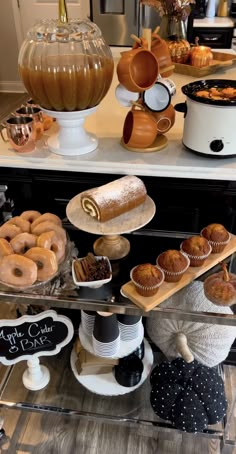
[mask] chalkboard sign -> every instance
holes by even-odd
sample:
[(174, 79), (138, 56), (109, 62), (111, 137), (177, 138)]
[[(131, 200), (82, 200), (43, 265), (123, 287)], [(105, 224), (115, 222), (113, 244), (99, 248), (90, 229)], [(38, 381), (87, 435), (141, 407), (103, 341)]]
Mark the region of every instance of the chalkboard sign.
[(72, 323), (69, 318), (58, 314), (52, 310), (48, 310), (36, 315), (30, 316), (23, 316), (15, 320), (0, 320), (0, 362), (6, 365), (13, 364), (25, 359), (28, 360), (34, 357), (54, 355), (58, 353), (62, 347), (69, 343), (73, 336), (74, 331)]

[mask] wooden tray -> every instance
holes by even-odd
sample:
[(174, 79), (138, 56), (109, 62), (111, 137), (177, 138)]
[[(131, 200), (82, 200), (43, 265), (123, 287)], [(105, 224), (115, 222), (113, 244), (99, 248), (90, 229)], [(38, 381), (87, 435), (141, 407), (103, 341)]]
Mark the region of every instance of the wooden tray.
[(200, 78), (213, 73), (220, 69), (229, 67), (236, 63), (236, 54), (231, 54), (212, 51), (213, 55), (213, 59), (210, 65), (200, 68), (192, 66), (188, 64), (175, 63), (175, 67), (174, 72), (195, 77), (200, 77)]
[(216, 265), (234, 252), (236, 251), (236, 236), (232, 235), (230, 241), (222, 253), (212, 254), (206, 260), (203, 266), (199, 267), (189, 267), (189, 268), (178, 283), (170, 283), (164, 282), (160, 287), (156, 295), (149, 297), (144, 297), (138, 294), (132, 282), (130, 281), (125, 284), (121, 287), (122, 294), (146, 312), (150, 311), (171, 296), (181, 289)]

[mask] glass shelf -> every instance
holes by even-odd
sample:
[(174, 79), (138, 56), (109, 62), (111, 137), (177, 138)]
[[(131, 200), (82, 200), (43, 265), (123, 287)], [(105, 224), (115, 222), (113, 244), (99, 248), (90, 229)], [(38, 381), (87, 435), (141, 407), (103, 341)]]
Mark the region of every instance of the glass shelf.
[[(5, 379), (2, 381), (0, 395), (0, 406), (39, 412), (45, 412), (58, 413), (75, 417), (80, 417), (99, 420), (102, 422), (136, 425), (138, 424), (153, 427), (153, 430), (176, 430), (171, 424), (157, 417), (153, 411), (150, 402), (150, 393), (151, 389), (150, 385), (149, 376), (146, 380), (139, 388), (132, 392), (122, 396), (107, 397), (94, 394), (88, 391), (76, 380), (70, 366), (70, 355), (72, 348), (72, 343), (63, 349), (58, 355), (51, 357), (42, 357), (40, 362), (49, 368), (51, 375), (50, 381), (46, 388), (36, 392), (29, 391), (23, 385), (22, 380), (22, 376), (27, 364), (24, 361), (6, 369)], [(235, 444), (235, 418), (233, 410), (235, 402), (230, 373), (228, 371), (225, 375), (225, 385), (228, 402), (228, 412), (226, 421), (207, 427), (209, 428), (205, 431), (196, 435), (219, 439), (231, 444)], [(155, 364), (163, 358), (160, 353), (154, 352)], [(225, 366), (226, 370), (229, 366)]]
[[(40, 310), (51, 308), (79, 310), (84, 309), (105, 311), (132, 315), (141, 314), (148, 317), (152, 312), (145, 312), (129, 300), (121, 295), (120, 291), (121, 285), (129, 280), (129, 274), (130, 264), (125, 269), (124, 262), (120, 264), (115, 264), (117, 273), (117, 266), (121, 267), (123, 271), (113, 278), (112, 281), (97, 289), (93, 289), (84, 287), (79, 289), (74, 285), (71, 274), (71, 261), (68, 261), (67, 266), (61, 274), (52, 281), (44, 286), (37, 289), (30, 289), (20, 292), (8, 289), (0, 284), (0, 300), (2, 301), (14, 303), (18, 305), (22, 304), (35, 306)], [(196, 322), (236, 326), (236, 314), (223, 314), (191, 311), (191, 307), (187, 312), (182, 310), (177, 307), (167, 308), (161, 304), (153, 309), (161, 318), (169, 318)], [(230, 270), (236, 269), (235, 253), (230, 260)], [(233, 313), (236, 305), (231, 307)], [(203, 278), (207, 276), (206, 272)]]

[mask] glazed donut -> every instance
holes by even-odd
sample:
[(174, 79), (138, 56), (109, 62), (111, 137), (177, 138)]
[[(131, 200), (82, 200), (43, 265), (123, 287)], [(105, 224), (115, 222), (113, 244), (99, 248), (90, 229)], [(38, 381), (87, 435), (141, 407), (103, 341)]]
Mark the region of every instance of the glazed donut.
[(13, 224), (5, 223), (0, 228), (0, 238), (3, 238), (7, 240), (8, 241), (12, 240), (15, 236), (22, 232), (19, 226), (17, 226)]
[(24, 257), (26, 257), (36, 263), (38, 269), (37, 274), (37, 279), (40, 281), (46, 281), (56, 273), (58, 269), (58, 266), (56, 257), (53, 251), (39, 247), (36, 246), (28, 250), (24, 255)]
[(48, 221), (60, 226), (61, 228), (62, 224), (61, 220), (57, 215), (50, 213), (44, 213), (44, 214), (37, 218), (32, 224), (32, 230), (38, 225), (41, 223)]
[(37, 265), (30, 259), (20, 255), (16, 254), (13, 254), (2, 257), (1, 261), (0, 274), (0, 280), (6, 284), (21, 288), (28, 287), (34, 284), (37, 278)]
[(57, 260), (58, 264), (60, 264), (63, 260), (65, 256), (65, 244), (62, 238), (57, 232), (53, 231), (48, 231), (50, 232), (45, 232), (40, 235), (37, 239), (37, 246), (51, 250), (55, 253)]
[(54, 231), (58, 233), (62, 238), (65, 244), (66, 244), (66, 233), (64, 229), (58, 225), (53, 223), (49, 221), (46, 221), (39, 224), (35, 227), (33, 229), (33, 225), (31, 228), (32, 233), (38, 236), (45, 232)]
[(29, 210), (22, 212), (20, 216), (22, 218), (30, 222), (31, 225), (37, 218), (41, 216), (41, 213), (38, 211), (32, 210)]
[(25, 254), (25, 252), (31, 248), (36, 246), (37, 238), (37, 236), (29, 233), (27, 232), (22, 232), (14, 237), (10, 242), (10, 244), (14, 252), (18, 254)]
[(19, 227), (20, 227), (21, 231), (24, 232), (30, 232), (30, 222), (24, 219), (19, 216), (15, 216), (6, 222), (5, 224), (10, 224), (15, 225)]
[(0, 257), (6, 256), (14, 253), (14, 252), (10, 244), (6, 239), (2, 238), (0, 238)]

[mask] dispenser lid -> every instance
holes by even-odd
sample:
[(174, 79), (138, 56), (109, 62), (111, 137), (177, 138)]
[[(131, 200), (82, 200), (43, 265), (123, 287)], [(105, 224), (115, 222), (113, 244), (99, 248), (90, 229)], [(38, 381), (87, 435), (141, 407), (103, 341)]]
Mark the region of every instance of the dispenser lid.
[(27, 36), (28, 39), (39, 42), (67, 42), (76, 41), (91, 40), (95, 40), (102, 37), (101, 31), (97, 25), (88, 19), (86, 20), (73, 19), (66, 23), (61, 23), (57, 20), (51, 19), (45, 19), (38, 22), (28, 31)]

